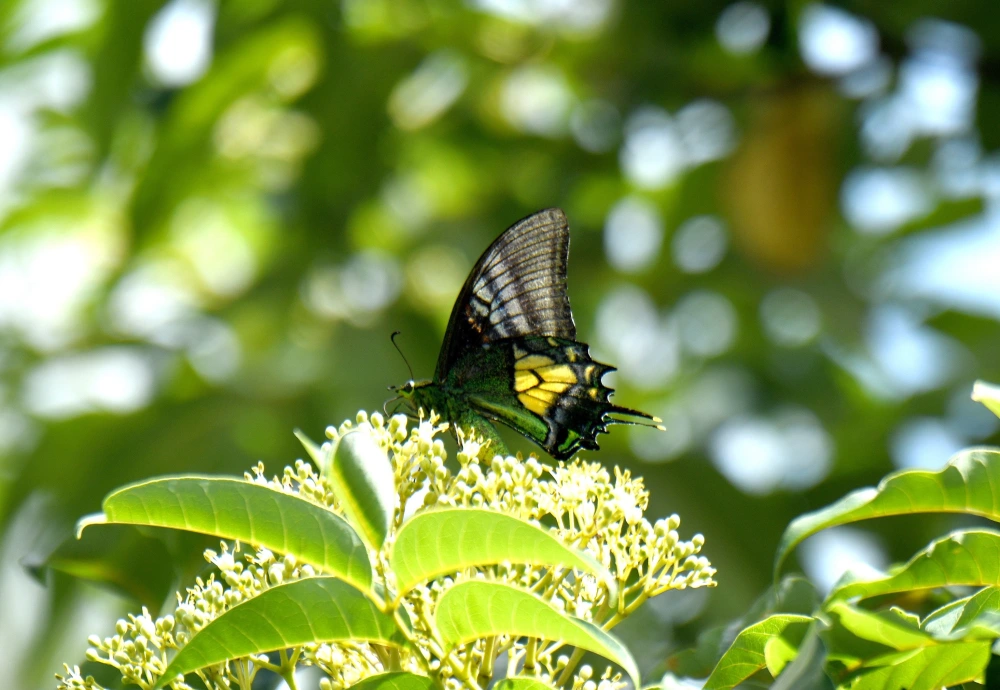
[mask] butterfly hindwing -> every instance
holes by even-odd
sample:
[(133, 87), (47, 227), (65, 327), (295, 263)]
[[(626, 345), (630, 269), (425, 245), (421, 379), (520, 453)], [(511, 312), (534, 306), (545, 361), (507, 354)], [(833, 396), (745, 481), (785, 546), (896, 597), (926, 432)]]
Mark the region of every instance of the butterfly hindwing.
[(610, 417), (614, 413), (654, 419), (644, 413), (615, 405), (609, 401), (612, 390), (604, 386), (601, 379), (612, 367), (592, 360), (585, 344), (562, 338), (548, 337), (513, 338), (493, 345), (488, 349), (502, 352), (507, 368), (508, 393), (502, 396), (471, 393), (467, 399), (486, 416), (514, 428), (535, 441), (557, 459), (566, 459), (579, 449), (598, 449), (596, 435), (606, 431), (609, 423), (635, 423)]
[(523, 219), (506, 230), (481, 256), (466, 281), (453, 309), (436, 369), (435, 379), (441, 382), (464, 353), (488, 343), (509, 338), (533, 336), (550, 336), (575, 340), (576, 332), (566, 288), (566, 275), (569, 245), (568, 222), (560, 209), (546, 209)]

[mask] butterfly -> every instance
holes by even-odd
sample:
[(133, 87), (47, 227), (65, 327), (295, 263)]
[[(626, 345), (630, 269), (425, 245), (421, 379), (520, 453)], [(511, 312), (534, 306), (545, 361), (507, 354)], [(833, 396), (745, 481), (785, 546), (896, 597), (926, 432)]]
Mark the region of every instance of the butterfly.
[[(592, 360), (587, 345), (576, 341), (576, 329), (566, 288), (569, 236), (568, 220), (560, 209), (552, 208), (530, 215), (508, 228), (481, 256), (470, 273), (453, 307), (433, 379), (413, 380), (390, 388), (415, 410), (432, 411), (462, 429), (473, 429), (491, 442), (497, 452), (507, 452), (494, 423), (507, 425), (539, 445), (556, 459), (565, 460), (581, 449), (598, 450), (597, 436), (611, 423), (648, 425), (663, 429), (657, 417), (610, 403), (611, 389), (602, 384), (602, 376), (615, 368)], [(611, 413), (651, 421), (649, 425), (634, 419), (613, 418)]]

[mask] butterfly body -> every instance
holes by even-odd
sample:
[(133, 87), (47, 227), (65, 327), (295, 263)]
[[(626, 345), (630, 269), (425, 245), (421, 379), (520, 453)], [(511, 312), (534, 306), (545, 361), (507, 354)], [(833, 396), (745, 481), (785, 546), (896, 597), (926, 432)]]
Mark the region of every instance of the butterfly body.
[(596, 435), (606, 431), (609, 423), (638, 423), (609, 417), (610, 412), (659, 421), (647, 414), (609, 403), (612, 391), (601, 383), (601, 377), (614, 368), (591, 360), (587, 344), (578, 343), (566, 289), (569, 234), (565, 217), (559, 209), (549, 209), (525, 218), (504, 232), (477, 262), (455, 303), (433, 380), (410, 381), (396, 390), (415, 408), (434, 411), (459, 427), (476, 429), (501, 450), (505, 449), (493, 423), (508, 425), (540, 445), (557, 459), (566, 459), (579, 449), (598, 449)]

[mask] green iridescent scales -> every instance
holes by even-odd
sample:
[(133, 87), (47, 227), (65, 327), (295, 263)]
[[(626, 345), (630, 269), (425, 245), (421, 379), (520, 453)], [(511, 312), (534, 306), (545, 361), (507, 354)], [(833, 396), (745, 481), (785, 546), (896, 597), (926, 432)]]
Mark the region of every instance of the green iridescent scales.
[(433, 411), (456, 426), (474, 429), (493, 443), (496, 453), (507, 451), (493, 423), (504, 423), (538, 444), (556, 459), (567, 459), (580, 449), (599, 449), (596, 437), (612, 423), (633, 424), (642, 422), (611, 417), (614, 413), (659, 422), (651, 415), (610, 403), (611, 389), (604, 386), (600, 378), (614, 368), (591, 360), (587, 344), (576, 342), (576, 330), (565, 285), (570, 240), (568, 223), (561, 209), (547, 209), (529, 216), (507, 229), (482, 255), (468, 277), (454, 305), (433, 379), (408, 382), (395, 390), (417, 410)]

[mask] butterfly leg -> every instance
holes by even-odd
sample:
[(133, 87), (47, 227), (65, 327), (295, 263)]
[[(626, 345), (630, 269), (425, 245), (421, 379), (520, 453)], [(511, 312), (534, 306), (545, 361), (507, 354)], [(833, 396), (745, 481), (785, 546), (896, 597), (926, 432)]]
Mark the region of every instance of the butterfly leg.
[(483, 438), (487, 442), (486, 455), (491, 458), (495, 455), (508, 456), (510, 452), (494, 425), (484, 417), (472, 411), (468, 410), (458, 416), (457, 426), (466, 431), (472, 430)]

